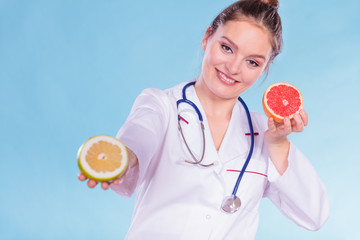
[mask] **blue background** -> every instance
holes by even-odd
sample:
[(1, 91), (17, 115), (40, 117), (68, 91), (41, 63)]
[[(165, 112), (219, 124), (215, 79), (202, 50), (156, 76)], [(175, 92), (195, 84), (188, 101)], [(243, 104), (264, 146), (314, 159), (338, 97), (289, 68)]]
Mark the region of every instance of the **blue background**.
[[(155, 0), (151, 1), (79, 0), (57, 0), (9, 1), (0, 0), (0, 234), (1, 239), (123, 239), (129, 226), (134, 199), (121, 198), (111, 191), (103, 191), (99, 186), (91, 190), (83, 183), (77, 180), (78, 169), (76, 159), (77, 148), (89, 137), (101, 134), (115, 135), (127, 116), (135, 98), (143, 88), (152, 87), (164, 89), (198, 76), (202, 57), (201, 40), (205, 30), (215, 16), (232, 1), (187, 0), (179, 1)], [(268, 199), (263, 199), (259, 229), (256, 239), (317, 239), (360, 239), (360, 229), (358, 224), (360, 189), (356, 181), (360, 166), (358, 147), (360, 116), (359, 108), (360, 98), (360, 0), (337, 1), (290, 0), (280, 2), (280, 13), (282, 17), (284, 32), (284, 50), (271, 67), (269, 76), (262, 85), (260, 80), (243, 96), (252, 110), (262, 112), (261, 98), (266, 87), (273, 82), (284, 81), (292, 83), (301, 89), (311, 123), (302, 134), (292, 134), (291, 139), (310, 159), (327, 188), (331, 206), (331, 218), (319, 232), (311, 232), (298, 227), (281, 215)]]

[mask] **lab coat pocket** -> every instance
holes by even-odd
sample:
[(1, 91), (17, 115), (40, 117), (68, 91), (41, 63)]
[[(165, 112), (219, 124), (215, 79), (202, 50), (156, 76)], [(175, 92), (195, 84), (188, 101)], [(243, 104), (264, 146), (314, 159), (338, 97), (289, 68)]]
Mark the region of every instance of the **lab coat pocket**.
[[(237, 193), (236, 195), (240, 198), (243, 207), (250, 211), (257, 212), (258, 206), (263, 195), (266, 186), (267, 180), (267, 166), (265, 162), (252, 158), (250, 161), (238, 187)], [(224, 176), (226, 188), (226, 190), (230, 196), (233, 190), (240, 173), (242, 169), (243, 164), (239, 165), (242, 167), (233, 168), (230, 166), (234, 164), (228, 164), (225, 168)]]

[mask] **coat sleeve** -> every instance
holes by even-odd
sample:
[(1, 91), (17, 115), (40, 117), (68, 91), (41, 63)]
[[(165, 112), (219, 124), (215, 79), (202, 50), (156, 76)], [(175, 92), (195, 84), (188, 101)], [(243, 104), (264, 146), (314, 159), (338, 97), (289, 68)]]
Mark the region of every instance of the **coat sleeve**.
[(289, 153), (289, 167), (281, 177), (269, 157), (268, 182), (267, 187), (265, 191), (264, 196), (269, 198), (284, 215), (300, 226), (313, 231), (317, 230), (325, 223), (329, 216), (329, 203), (325, 187), (319, 178), (313, 167), (306, 157), (291, 143)]
[(124, 125), (120, 129), (116, 137), (121, 140), (127, 148), (131, 149), (134, 152), (138, 159), (138, 166), (128, 170), (124, 179), (119, 186), (111, 185), (111, 189), (120, 195), (126, 197), (130, 197), (134, 192), (136, 187), (143, 182), (144, 182), (157, 164), (155, 161), (154, 157), (161, 147), (164, 137), (169, 114), (166, 108), (166, 95), (163, 91), (155, 89), (146, 89), (139, 95), (135, 101), (131, 111)]

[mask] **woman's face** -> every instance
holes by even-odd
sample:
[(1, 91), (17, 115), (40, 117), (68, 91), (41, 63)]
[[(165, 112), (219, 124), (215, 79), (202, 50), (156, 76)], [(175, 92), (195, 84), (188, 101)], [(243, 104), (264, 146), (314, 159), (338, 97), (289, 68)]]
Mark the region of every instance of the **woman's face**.
[(243, 92), (255, 83), (255, 82), (267, 68), (272, 50), (270, 42), (270, 35), (267, 30), (249, 21), (228, 21), (226, 24), (219, 26), (215, 33), (208, 37), (206, 32), (203, 41), (203, 48), (205, 52), (202, 64), (202, 68), (200, 76), (198, 80), (206, 89), (208, 93), (213, 95), (222, 99), (230, 99), (237, 98)]

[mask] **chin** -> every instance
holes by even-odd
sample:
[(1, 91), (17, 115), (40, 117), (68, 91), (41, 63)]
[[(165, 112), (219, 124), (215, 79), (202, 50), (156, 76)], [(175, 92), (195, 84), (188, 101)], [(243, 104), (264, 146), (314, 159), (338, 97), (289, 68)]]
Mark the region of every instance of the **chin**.
[(214, 87), (216, 88), (212, 89), (212, 93), (219, 98), (224, 99), (230, 100), (231, 99), (237, 98), (240, 94), (237, 93), (232, 90), (226, 89), (221, 88), (223, 87), (217, 87), (219, 88)]

